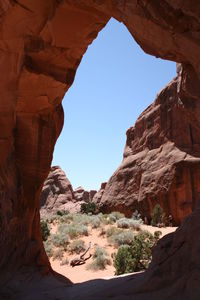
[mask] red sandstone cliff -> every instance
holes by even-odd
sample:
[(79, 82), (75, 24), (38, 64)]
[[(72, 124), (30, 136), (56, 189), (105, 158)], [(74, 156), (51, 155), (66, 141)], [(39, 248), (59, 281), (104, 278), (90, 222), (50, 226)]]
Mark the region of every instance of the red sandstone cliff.
[(172, 214), (175, 224), (180, 224), (184, 217), (191, 213), (194, 208), (200, 203), (200, 121), (199, 117), (200, 113), (200, 102), (195, 100), (180, 99), (177, 94), (177, 79), (175, 79), (159, 93), (155, 100), (140, 116), (137, 120), (134, 127), (129, 128), (127, 132), (127, 139), (122, 163), (109, 180), (106, 186), (99, 204), (102, 211), (108, 212), (112, 210), (119, 210), (130, 216), (134, 209), (138, 209), (142, 215), (150, 218), (153, 207), (158, 203), (162, 206), (167, 215)]

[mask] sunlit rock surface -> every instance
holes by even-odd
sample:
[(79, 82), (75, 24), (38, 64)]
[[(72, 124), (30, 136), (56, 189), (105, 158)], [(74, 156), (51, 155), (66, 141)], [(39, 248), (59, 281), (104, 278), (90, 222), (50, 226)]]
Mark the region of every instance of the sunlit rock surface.
[(44, 183), (40, 197), (40, 214), (43, 216), (47, 216), (58, 211), (68, 211), (72, 213), (80, 212), (81, 206), (82, 203), (86, 203), (92, 200), (93, 196), (95, 195), (96, 191), (92, 190), (89, 192), (80, 187), (74, 190), (69, 180), (66, 176), (65, 172), (58, 166), (52, 166), (47, 178)]
[(159, 203), (163, 209), (167, 216), (172, 215), (174, 224), (179, 225), (181, 221), (195, 209), (200, 201), (200, 110), (200, 103), (197, 99), (180, 98), (177, 92), (177, 79), (175, 79), (159, 93), (155, 100), (139, 117), (136, 122), (134, 127), (129, 128), (127, 132), (127, 139), (124, 151), (124, 158), (122, 163), (109, 180), (99, 202), (100, 210), (106, 212), (118, 210), (130, 216), (136, 208), (142, 215), (150, 220), (152, 211), (155, 205)]

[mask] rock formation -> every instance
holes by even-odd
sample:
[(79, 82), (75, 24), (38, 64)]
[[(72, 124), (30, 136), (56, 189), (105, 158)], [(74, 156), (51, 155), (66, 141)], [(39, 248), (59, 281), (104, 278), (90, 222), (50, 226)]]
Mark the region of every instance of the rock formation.
[(79, 212), (81, 207), (81, 203), (90, 202), (97, 191), (91, 191), (89, 192), (80, 187), (74, 190), (73, 192), (73, 188), (69, 180), (66, 176), (64, 171), (58, 166), (52, 166), (48, 176), (44, 183), (40, 197), (40, 214), (45, 215), (54, 212), (54, 213), (59, 210), (63, 210), (71, 212)]
[(103, 195), (107, 184), (107, 182), (103, 182), (101, 185), (100, 189), (94, 196), (93, 200), (97, 205), (98, 203), (98, 207), (99, 206)]
[(61, 168), (57, 166), (53, 166), (55, 167), (52, 167), (47, 178), (44, 183), (40, 198), (40, 212), (41, 214), (45, 214), (49, 212), (55, 212), (59, 210), (68, 210), (69, 208), (73, 210), (76, 204), (76, 202), (72, 186), (70, 182)]
[(189, 215), (192, 211), (200, 202), (200, 121), (199, 117), (200, 113), (200, 103), (197, 99), (179, 98), (177, 94), (177, 77), (159, 93), (154, 103), (149, 106), (140, 116), (137, 120), (134, 127), (127, 130), (127, 139), (122, 163), (109, 180), (102, 195), (99, 205), (101, 211), (108, 212), (115, 210), (121, 211), (130, 217), (132, 213), (136, 208), (143, 216), (147, 216), (150, 220), (153, 207), (158, 203), (160, 204), (167, 216), (171, 214), (175, 225), (179, 225), (185, 216)]
[[(62, 98), (73, 82), (76, 71), (83, 55), (89, 45), (112, 16), (124, 24), (145, 52), (164, 59), (168, 59), (182, 63), (177, 89), (178, 96), (183, 103), (192, 101), (194, 106), (200, 99), (200, 71), (199, 64), (200, 42), (200, 2), (196, 0), (166, 0), (162, 1), (136, 0), (109, 1), (83, 0), (77, 1), (67, 0), (0, 0), (0, 52), (0, 69), (1, 73), (0, 88), (1, 93), (0, 108), (0, 237), (0, 292), (3, 299), (53, 299), (57, 298), (64, 299), (69, 293), (66, 284), (51, 268), (42, 244), (39, 216), (39, 198), (43, 183), (50, 170), (53, 148), (63, 126)], [(178, 287), (173, 291), (171, 299), (180, 299), (180, 289), (184, 299), (199, 299), (191, 296), (191, 291), (199, 291), (199, 256), (193, 255), (193, 249), (199, 249), (200, 241), (198, 235), (190, 242), (184, 239), (184, 252), (180, 252), (179, 235), (175, 234), (173, 238), (173, 249), (169, 244), (165, 244), (166, 251), (163, 261), (156, 262), (158, 271), (150, 275), (151, 289), (155, 288), (154, 299), (161, 299), (160, 292), (163, 300), (169, 298), (165, 288), (172, 288), (172, 279), (182, 277)], [(129, 297), (149, 299), (145, 279), (139, 275), (141, 279), (139, 292), (137, 292), (137, 278), (131, 282), (133, 288), (128, 290), (128, 281), (107, 293), (102, 295), (120, 299)], [(182, 231), (188, 235), (197, 227), (198, 217), (191, 216)], [(177, 269), (169, 268), (166, 273), (163, 269), (169, 261), (169, 267), (176, 263)], [(74, 298), (82, 297), (82, 293)], [(88, 289), (86, 295), (91, 294)], [(122, 293), (129, 295), (123, 297)], [(98, 298), (93, 294), (93, 299)], [(200, 216), (198, 209), (196, 214)]]

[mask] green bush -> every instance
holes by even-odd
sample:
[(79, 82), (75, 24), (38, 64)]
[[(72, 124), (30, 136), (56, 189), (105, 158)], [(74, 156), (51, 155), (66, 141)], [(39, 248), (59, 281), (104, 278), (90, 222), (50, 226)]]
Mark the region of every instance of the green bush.
[(90, 221), (90, 222), (92, 228), (96, 228), (100, 227), (101, 221), (101, 219), (97, 216), (91, 216)]
[(153, 209), (152, 216), (151, 224), (152, 226), (156, 226), (162, 222), (162, 220), (163, 210), (159, 204), (156, 204)]
[(117, 223), (117, 227), (120, 228), (130, 228), (130, 219), (124, 218), (122, 218), (118, 220)]
[(44, 241), (43, 245), (44, 244), (45, 251), (47, 255), (49, 258), (53, 256), (53, 253), (52, 244), (50, 240), (46, 240), (48, 241)]
[(141, 228), (142, 223), (143, 225), (143, 221), (141, 220), (136, 220), (132, 219), (131, 221), (130, 219), (130, 228), (133, 228), (134, 230), (139, 231)]
[(143, 223), (143, 221), (141, 217), (141, 214), (137, 211), (139, 210), (135, 210), (132, 215), (132, 219), (134, 220), (141, 221), (139, 222)]
[(121, 218), (123, 219), (119, 219), (117, 222), (117, 227), (119, 228), (123, 228), (127, 229), (128, 228), (132, 228), (136, 230), (140, 230), (140, 225), (142, 224), (140, 220), (136, 220), (125, 218)]
[(55, 234), (51, 235), (51, 239), (52, 243), (55, 247), (64, 247), (62, 248), (67, 249), (67, 245), (69, 244), (69, 235), (64, 232), (58, 232)]
[(157, 239), (155, 239), (153, 235), (146, 231), (140, 231), (139, 234), (135, 236), (133, 241), (131, 245), (127, 246), (119, 247), (118, 251), (114, 259), (114, 266), (116, 270), (115, 274), (118, 275), (125, 273), (136, 272), (143, 270), (147, 268), (151, 259), (153, 246), (157, 243)]
[(71, 239), (77, 238), (79, 236), (88, 236), (88, 230), (87, 226), (80, 224), (73, 223), (69, 224), (60, 224), (58, 228), (58, 232), (59, 234), (68, 235), (70, 238)]
[(67, 224), (71, 223), (71, 222), (73, 219), (73, 214), (70, 213), (68, 214), (65, 215), (65, 214), (59, 217), (59, 219), (60, 223), (64, 223)]
[(88, 236), (88, 231), (87, 226), (81, 224), (79, 225), (70, 225), (68, 228), (68, 233), (71, 239), (73, 239), (79, 236)]
[[(108, 216), (110, 215), (106, 214), (101, 214), (101, 221), (104, 225), (108, 225), (109, 223), (109, 217)], [(99, 213), (99, 215), (100, 215), (100, 214)]]
[(119, 275), (127, 273), (131, 273), (133, 268), (132, 267), (132, 263), (133, 259), (132, 254), (130, 250), (130, 246), (128, 245), (121, 245), (118, 250), (117, 254), (115, 255), (114, 256), (114, 266), (116, 270), (115, 275)]
[(154, 233), (154, 237), (156, 241), (158, 241), (162, 234), (162, 232), (160, 231), (155, 231)]
[(122, 230), (117, 228), (113, 226), (109, 227), (106, 231), (106, 234), (107, 238), (108, 238), (117, 234), (121, 233), (122, 231)]
[(58, 215), (53, 214), (49, 216), (48, 217), (46, 220), (48, 223), (53, 223), (58, 217)]
[(73, 215), (73, 224), (77, 224), (88, 225), (90, 222), (92, 216), (90, 216), (86, 214), (83, 214), (77, 213)]
[(93, 256), (93, 262), (87, 266), (87, 268), (95, 271), (99, 270), (103, 270), (105, 269), (107, 265), (111, 265), (111, 261), (109, 257), (109, 254), (102, 248), (98, 246), (95, 251), (94, 255)]
[(45, 241), (47, 240), (50, 234), (50, 231), (48, 225), (46, 221), (42, 221), (40, 222), (42, 235), (42, 240)]
[(61, 266), (70, 264), (69, 263), (69, 261), (67, 257), (65, 257), (61, 260), (60, 265)]
[(115, 223), (117, 220), (115, 216), (111, 214), (109, 214), (107, 220), (107, 224), (111, 224), (111, 225)]
[(85, 242), (82, 240), (74, 240), (69, 246), (68, 248), (71, 253), (74, 253), (79, 254), (85, 250)]
[(67, 210), (59, 210), (55, 213), (59, 216), (62, 216), (70, 214), (69, 213), (69, 211)]
[(53, 254), (53, 258), (52, 256), (53, 260), (57, 260), (55, 259), (60, 260), (63, 258), (64, 253), (63, 249), (59, 248), (58, 250), (57, 248)]
[(115, 234), (111, 236), (108, 240), (109, 242), (113, 243), (116, 248), (117, 248), (121, 245), (131, 245), (133, 242), (134, 238), (134, 234), (133, 232), (129, 230), (130, 231), (123, 231)]
[(91, 202), (87, 203), (82, 203), (81, 206), (81, 213), (86, 213), (86, 214), (90, 213), (94, 214), (95, 213), (97, 208), (95, 203), (94, 202)]
[(117, 211), (115, 211), (110, 214), (110, 215), (114, 216), (116, 220), (118, 220), (123, 218), (126, 216), (124, 214)]

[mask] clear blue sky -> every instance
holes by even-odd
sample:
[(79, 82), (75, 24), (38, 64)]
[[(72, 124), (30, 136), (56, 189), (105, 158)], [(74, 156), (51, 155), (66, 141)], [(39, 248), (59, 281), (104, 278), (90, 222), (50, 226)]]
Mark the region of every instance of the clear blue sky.
[(126, 130), (131, 126), (133, 126), (140, 113), (154, 100), (156, 95), (172, 78), (176, 76), (176, 66), (174, 62), (165, 61), (146, 54), (143, 51), (136, 43), (124, 25), (112, 19), (101, 32), (96, 39), (89, 47), (77, 71), (74, 83), (70, 90), (66, 94), (63, 103), (65, 114), (65, 122), (63, 130), (56, 144), (52, 165), (59, 165), (66, 173), (74, 188), (81, 186), (88, 190), (93, 189), (99, 189), (101, 182), (107, 181), (122, 161), (123, 154), (126, 138)]

